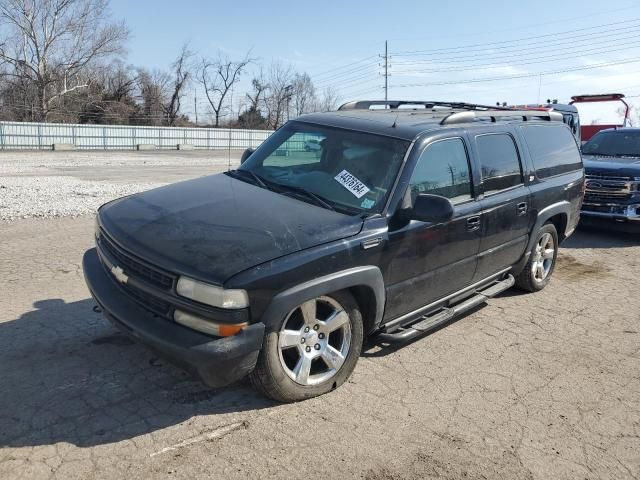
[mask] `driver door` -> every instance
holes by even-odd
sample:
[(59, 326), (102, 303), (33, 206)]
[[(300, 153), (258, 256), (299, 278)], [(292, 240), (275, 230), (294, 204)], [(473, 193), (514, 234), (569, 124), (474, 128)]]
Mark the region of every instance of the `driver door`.
[(401, 228), (389, 231), (389, 247), (392, 251), (390, 286), (387, 291), (386, 318), (391, 319), (413, 311), (470, 285), (476, 269), (480, 242), (480, 204), (475, 198), (467, 146), (462, 136), (437, 140), (427, 145), (418, 158), (409, 184), (412, 200), (421, 192), (448, 197), (454, 205), (454, 217), (448, 222), (436, 224), (413, 220)]

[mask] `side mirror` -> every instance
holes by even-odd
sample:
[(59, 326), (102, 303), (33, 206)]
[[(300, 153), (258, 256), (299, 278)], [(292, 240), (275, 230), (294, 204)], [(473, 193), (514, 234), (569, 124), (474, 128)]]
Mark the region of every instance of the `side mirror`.
[(243, 164), (249, 157), (254, 151), (254, 149), (248, 148), (243, 152), (243, 153), (241, 157), (240, 164)]
[(416, 198), (413, 206), (410, 212), (410, 219), (433, 223), (441, 223), (450, 220), (454, 214), (454, 206), (448, 198), (440, 196), (428, 194), (419, 194)]

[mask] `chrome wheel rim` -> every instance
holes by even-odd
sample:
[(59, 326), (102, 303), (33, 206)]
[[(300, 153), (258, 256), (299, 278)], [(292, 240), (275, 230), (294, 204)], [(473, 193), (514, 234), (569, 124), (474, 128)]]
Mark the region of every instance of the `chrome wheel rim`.
[(544, 233), (536, 244), (532, 266), (532, 272), (534, 280), (541, 282), (546, 279), (550, 272), (553, 264), (555, 253), (555, 243), (552, 235), (548, 233)]
[(322, 296), (304, 303), (293, 310), (288, 314), (278, 335), (278, 349), (281, 364), (286, 374), (296, 383), (305, 386), (317, 385), (330, 379), (336, 375), (344, 363), (351, 347), (351, 324), (348, 315), (337, 301), (330, 297)]

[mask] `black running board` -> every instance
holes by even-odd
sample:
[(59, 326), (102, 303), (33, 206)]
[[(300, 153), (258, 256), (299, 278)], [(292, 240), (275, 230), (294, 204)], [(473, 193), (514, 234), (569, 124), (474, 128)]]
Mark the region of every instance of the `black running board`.
[(425, 333), (480, 305), (484, 303), (489, 299), (510, 288), (514, 285), (516, 279), (511, 275), (507, 275), (505, 279), (494, 283), (454, 306), (443, 308), (434, 313), (420, 317), (415, 323), (391, 333), (381, 333), (375, 338), (386, 343), (401, 343), (407, 341)]

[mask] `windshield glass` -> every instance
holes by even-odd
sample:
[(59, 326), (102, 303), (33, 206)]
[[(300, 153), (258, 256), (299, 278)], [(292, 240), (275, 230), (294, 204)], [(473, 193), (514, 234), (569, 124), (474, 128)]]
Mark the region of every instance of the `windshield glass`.
[(636, 156), (640, 157), (640, 131), (634, 131), (616, 130), (618, 131), (600, 132), (598, 133), (584, 145), (582, 150), (584, 154), (595, 155), (620, 156)]
[(260, 177), (268, 187), (285, 194), (291, 194), (308, 202), (301, 194), (307, 192), (316, 196), (316, 204), (322, 205), (322, 200), (338, 211), (353, 214), (377, 212), (381, 210), (392, 186), (410, 142), (382, 136), (295, 122), (291, 122), (273, 134), (241, 165), (240, 170), (247, 170)]

